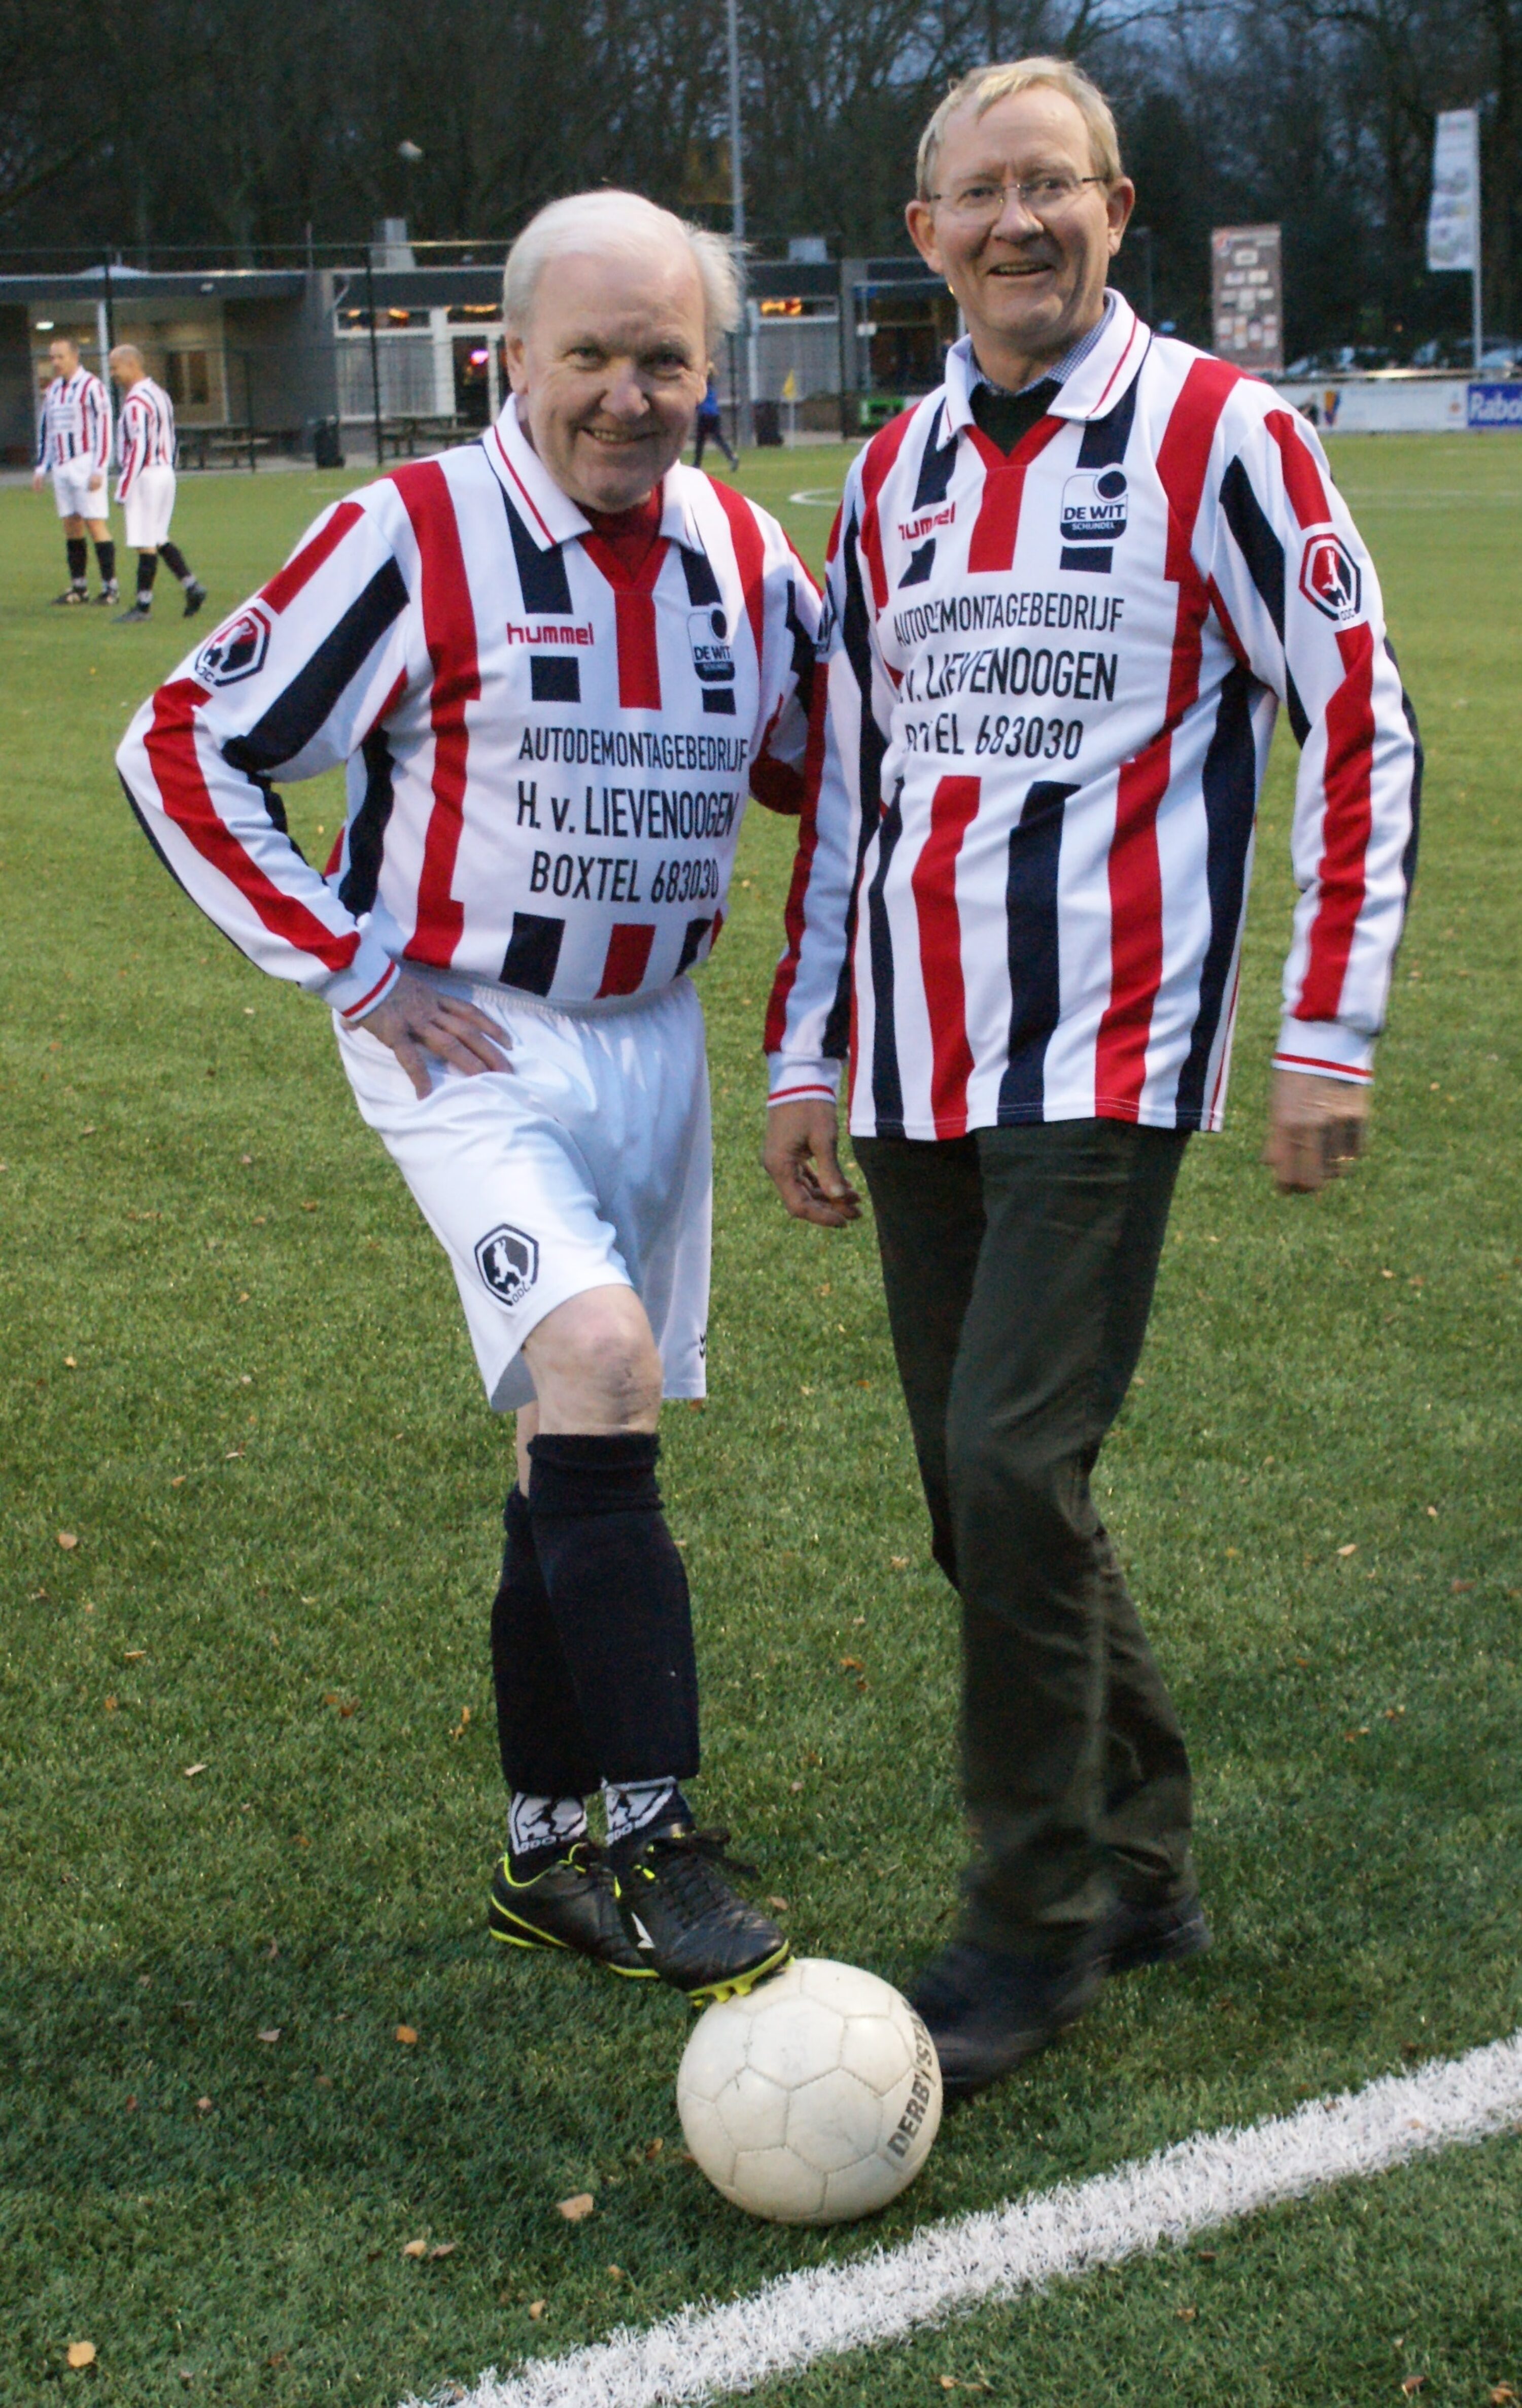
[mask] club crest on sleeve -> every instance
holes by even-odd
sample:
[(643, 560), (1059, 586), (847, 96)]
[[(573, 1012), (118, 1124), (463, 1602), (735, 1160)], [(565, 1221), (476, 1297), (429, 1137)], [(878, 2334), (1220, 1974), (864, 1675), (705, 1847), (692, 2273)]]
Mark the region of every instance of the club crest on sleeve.
[(1361, 613), (1361, 571), (1343, 539), (1333, 532), (1320, 531), (1306, 538), (1299, 578), (1300, 593), (1316, 609), (1339, 627), (1357, 622)]
[(533, 1238), (509, 1225), (500, 1225), (479, 1241), (474, 1250), (476, 1264), (485, 1285), (495, 1297), (510, 1310), (517, 1306), (535, 1283), (538, 1266), (538, 1245)]
[(258, 601), (249, 603), (213, 633), (201, 647), (194, 659), (194, 675), (198, 681), (209, 687), (223, 687), (256, 675), (266, 656), (271, 631), (271, 613)]

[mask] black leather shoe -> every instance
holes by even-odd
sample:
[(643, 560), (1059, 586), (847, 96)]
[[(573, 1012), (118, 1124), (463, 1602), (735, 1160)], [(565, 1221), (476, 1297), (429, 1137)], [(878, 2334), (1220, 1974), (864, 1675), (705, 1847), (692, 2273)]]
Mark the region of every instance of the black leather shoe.
[(991, 2086), (1051, 2042), (1092, 2004), (1102, 1985), (1105, 1965), (1091, 1946), (1055, 1962), (991, 1949), (966, 1941), (952, 1943), (926, 1970), (911, 1993), (911, 2002), (926, 2026), (936, 2048), (947, 2098), (966, 2098)]
[(777, 1925), (739, 1895), (725, 1877), (730, 1870), (749, 1874), (755, 1870), (725, 1856), (728, 1831), (696, 1829), (683, 1820), (648, 1829), (610, 1849), (615, 1896), (624, 1929), (639, 1961), (699, 2006), (743, 1995), (787, 1961), (791, 1945)]
[(1098, 1944), (1105, 1973), (1115, 1976), (1154, 1963), (1178, 1963), (1207, 1953), (1213, 1945), (1212, 1934), (1198, 1893), (1191, 1893), (1171, 1903), (1150, 1906), (1119, 1899), (1100, 1929)]
[(562, 1852), (539, 1851), (514, 1874), (511, 1858), (504, 1854), (494, 1874), (488, 1921), (493, 1938), (510, 1946), (565, 1950), (583, 1956), (627, 1979), (652, 1979), (652, 1971), (626, 1940), (614, 1899), (612, 1878), (600, 1849), (589, 1840), (580, 1840)]

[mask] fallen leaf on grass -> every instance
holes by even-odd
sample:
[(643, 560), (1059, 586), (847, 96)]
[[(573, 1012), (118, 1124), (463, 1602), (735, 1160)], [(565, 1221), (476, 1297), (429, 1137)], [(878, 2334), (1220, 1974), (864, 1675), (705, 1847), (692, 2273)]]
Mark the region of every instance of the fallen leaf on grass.
[(169, 1484), (173, 1486), (178, 1486), (185, 1484), (186, 1476), (182, 1474), (171, 1477)]
[(864, 1668), (863, 1659), (854, 1656), (846, 1656), (840, 1659), (840, 1669), (850, 1671), (861, 1671)]
[(789, 1900), (781, 1895), (772, 1894), (766, 1897), (766, 1904), (774, 1911), (783, 1913), (790, 1911)]
[(303, 1201), (299, 1208), (306, 1212), (314, 1212), (318, 1211), (319, 1207), (316, 1201)]
[(1177, 2320), (1187, 2321), (1195, 2321), (1198, 2316), (1198, 2309), (1193, 2306), (1184, 2306), (1175, 2311)]
[(228, 1461), (244, 1458), (245, 1450), (241, 1448), (225, 1451), (223, 1459)]
[(1474, 1584), (1472, 1580), (1465, 1580), (1454, 1579), (1451, 1584), (1451, 1594), (1459, 1595), (1467, 1593), (1473, 1589)]
[(446, 2258), (454, 2253), (459, 2244), (455, 2243), (437, 2243), (427, 2253), (430, 2262)]
[(451, 1729), (450, 1736), (452, 1741), (457, 1741), (462, 1737), (471, 1719), (470, 1710), (467, 1706), (461, 1709), (459, 1722)]
[(95, 2345), (87, 2339), (69, 2343), (66, 2352), (67, 2364), (73, 2369), (81, 2369), (93, 2365), (96, 2360), (97, 2353)]
[(1354, 1555), (1357, 1551), (1357, 1542), (1352, 1542), (1339, 1547), (1336, 1551), (1339, 1557), (1346, 1558)]
[(105, 1712), (109, 1713), (115, 1713), (118, 1709), (118, 1699), (113, 1694), (108, 1694), (105, 1699)]
[(657, 2135), (645, 2144), (644, 2156), (647, 2162), (653, 2162), (662, 2155), (665, 2145), (664, 2139)]
[(588, 2192), (581, 2192), (558, 2202), (558, 2213), (566, 2221), (575, 2223), (583, 2220), (594, 2212), (596, 2202), (594, 2195)]
[[(617, 2264), (610, 2264), (606, 2270), (609, 2277), (616, 2281), (624, 2278), (623, 2271)], [(1492, 2394), (1493, 2399), (1500, 2397), (1500, 2394)], [(1512, 2397), (1509, 2393), (1503, 2396)]]
[(537, 2321), (540, 2320), (544, 2315), (547, 2302), (543, 2298), (529, 2303), (528, 2313), (531, 2319)]
[(1400, 2389), (1404, 2395), (1409, 2397), (1417, 2394), (1424, 2386), (1427, 2379), (1425, 2375), (1414, 2374), (1403, 2379)]
[(910, 1558), (902, 1556), (890, 1556), (890, 1568), (898, 1571), (909, 1568)]
[(271, 2027), (259, 2029), (256, 2036), (260, 2042), (267, 2045), (272, 2045), (279, 2042), (281, 2036), (281, 2028)]
[(78, 1367), (76, 1358), (71, 1355), (66, 1355), (64, 1359), (66, 1368), (74, 1369)]
[(79, 1544), (78, 1535), (70, 1531), (58, 1531), (57, 1536), (57, 1544), (65, 1552), (75, 1551)]
[(1370, 1735), (1370, 1727), (1360, 1727), (1344, 1732), (1344, 1741), (1353, 1742), (1363, 1736)]
[(1489, 2395), (1490, 2408), (1510, 2408), (1510, 2403), (1517, 2402), (1518, 2395), (1509, 2384), (1503, 2383), (1492, 2387)]
[(124, 1662), (130, 1664), (139, 1662), (146, 1659), (148, 1650), (139, 1648), (126, 1651), (123, 1658)]
[(195, 2101), (197, 2112), (204, 2114), (211, 2111), (213, 2103), (209, 2096), (203, 2096)]
[(197, 1776), (208, 1769), (208, 1762), (201, 1761), (193, 1764), (183, 1769), (183, 1777), (189, 1779)]
[(397, 2042), (405, 2045), (414, 2045), (419, 2039), (418, 2030), (404, 2023), (395, 2027), (395, 2037)]
[(404, 2258), (418, 2259), (424, 2258), (427, 2254), (429, 2244), (424, 2238), (417, 2238), (409, 2241), (401, 2247)]

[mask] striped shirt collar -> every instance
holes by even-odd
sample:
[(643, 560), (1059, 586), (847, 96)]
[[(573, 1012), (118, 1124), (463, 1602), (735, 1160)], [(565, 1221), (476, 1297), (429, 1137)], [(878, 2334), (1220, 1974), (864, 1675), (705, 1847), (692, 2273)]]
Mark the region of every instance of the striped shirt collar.
[[(1050, 380), (1060, 388), (1049, 408), (1049, 415), (1072, 420), (1087, 419), (1113, 406), (1140, 366), (1151, 335), (1121, 294), (1109, 289), (1102, 318), (1055, 366), (1031, 381), (1033, 385)], [(972, 423), (971, 394), (979, 384), (993, 385), (978, 365), (969, 337), (964, 337), (950, 349), (946, 365), (947, 422), (950, 432), (960, 432)]]
[[(590, 522), (577, 504), (559, 487), (529, 442), (519, 420), (516, 395), (510, 395), (495, 423), (486, 430), (483, 447), (492, 466), (524, 522), (537, 547), (544, 551), (590, 533)], [(703, 549), (682, 494), (684, 472), (680, 461), (665, 478), (659, 538), (675, 541), (693, 551)]]

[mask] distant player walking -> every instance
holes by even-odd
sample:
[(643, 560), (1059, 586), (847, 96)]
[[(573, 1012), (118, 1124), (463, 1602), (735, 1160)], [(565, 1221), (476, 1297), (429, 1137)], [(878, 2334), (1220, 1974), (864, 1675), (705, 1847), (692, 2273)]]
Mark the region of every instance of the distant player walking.
[(132, 344), (121, 344), (109, 353), (110, 375), (123, 394), (118, 430), (118, 457), (121, 472), (116, 497), (126, 512), (126, 543), (138, 552), (135, 602), (114, 623), (120, 624), (145, 621), (151, 616), (152, 589), (161, 554), (185, 591), (184, 617), (194, 616), (206, 599), (206, 589), (191, 570), (180, 550), (167, 539), (176, 494), (176, 437), (173, 406), (168, 394), (147, 375), (141, 352)]
[(69, 582), (53, 600), (62, 607), (88, 604), (86, 531), (94, 541), (102, 588), (93, 600), (102, 606), (119, 599), (114, 546), (110, 535), (106, 480), (113, 441), (108, 396), (102, 381), (81, 365), (78, 345), (68, 337), (58, 337), (49, 346), (54, 374), (43, 395), (33, 488), (40, 493), (46, 477), (51, 475), (58, 513), (65, 524)]
[[(329, 509), (288, 564), (139, 712), (118, 757), (132, 797), (163, 858), (203, 909), (257, 964), (324, 998), (361, 1114), (384, 1141), (452, 1263), (490, 1404), (516, 1412), (519, 1466), (491, 1630), (501, 1754), (510, 1798), (507, 1848), (494, 1879), (490, 1928), (505, 1943), (574, 1950), (628, 1976), (659, 1976), (696, 2000), (746, 1988), (787, 1956), (786, 1938), (724, 1877), (723, 1834), (695, 1831), (682, 1785), (698, 1771), (697, 1678), (685, 1569), (666, 1524), (655, 1477), (661, 1398), (704, 1395), (712, 1181), (703, 1018), (691, 976), (719, 933), (747, 794), (787, 810), (800, 805), (818, 596), (777, 523), (682, 462), (712, 342), (739, 315), (727, 249), (631, 194), (597, 193), (557, 202), (530, 222), (509, 256), (504, 298), (512, 397), (479, 443), (398, 468)], [(271, 781), (348, 765), (347, 823), (324, 877), (294, 848)], [(603, 1789), (608, 1854), (588, 1840), (584, 1799)]]
[(739, 469), (739, 456), (729, 446), (723, 433), (722, 411), (715, 380), (711, 369), (707, 380), (706, 390), (696, 415), (694, 466), (701, 469), (706, 442), (711, 439), (726, 460), (732, 471)]

